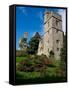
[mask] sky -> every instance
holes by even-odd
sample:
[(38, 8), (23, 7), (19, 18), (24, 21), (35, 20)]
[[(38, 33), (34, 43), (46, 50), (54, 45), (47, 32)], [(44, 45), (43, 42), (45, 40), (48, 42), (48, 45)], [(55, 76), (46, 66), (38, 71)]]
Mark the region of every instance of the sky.
[(44, 33), (44, 29), (43, 25), (44, 21), (44, 13), (46, 10), (51, 11), (53, 11), (59, 13), (62, 17), (62, 29), (65, 33), (66, 32), (65, 28), (66, 30), (65, 22), (66, 24), (65, 20), (66, 22), (66, 15), (64, 14), (66, 14), (64, 9), (59, 9), (55, 8), (57, 9), (53, 8), (43, 8), (33, 7), (17, 6), (16, 9), (16, 49), (19, 49), (19, 40), (22, 36), (23, 38), (24, 32), (28, 32), (28, 41), (29, 41), (31, 37), (35, 35), (36, 32), (39, 32), (40, 35), (43, 35)]

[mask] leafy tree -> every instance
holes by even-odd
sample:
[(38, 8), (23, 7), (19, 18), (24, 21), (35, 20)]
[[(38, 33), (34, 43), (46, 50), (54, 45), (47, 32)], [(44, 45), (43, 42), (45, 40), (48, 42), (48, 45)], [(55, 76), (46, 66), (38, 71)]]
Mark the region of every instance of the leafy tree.
[(21, 50), (25, 48), (26, 46), (27, 48), (27, 38), (21, 38), (19, 42), (19, 46)]
[(20, 38), (19, 43), (19, 47), (22, 51), (23, 45), (23, 40), (24, 39)]
[(64, 37), (64, 41), (63, 48), (61, 48), (61, 54), (60, 52), (61, 60), (62, 60), (66, 62), (66, 54), (67, 56), (66, 47), (66, 34)]
[(66, 47), (67, 42), (66, 39), (66, 34), (64, 37), (64, 41), (63, 48), (61, 48), (61, 53), (60, 54), (61, 60), (60, 67), (63, 72), (61, 73), (64, 75), (66, 75), (66, 65), (67, 61), (66, 58), (67, 60), (66, 56), (67, 58), (66, 54), (67, 56)]
[(38, 32), (36, 32), (36, 34), (30, 39), (29, 44), (28, 52), (32, 54), (36, 54), (37, 52), (38, 47), (39, 43), (40, 36)]

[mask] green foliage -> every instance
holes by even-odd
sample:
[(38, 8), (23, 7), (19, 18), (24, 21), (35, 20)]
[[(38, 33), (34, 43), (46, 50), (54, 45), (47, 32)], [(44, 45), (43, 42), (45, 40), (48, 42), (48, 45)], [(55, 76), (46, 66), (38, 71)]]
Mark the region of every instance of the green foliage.
[(18, 72), (15, 74), (19, 77), (17, 78), (26, 79), (30, 79), (39, 78), (41, 74), (40, 72)]
[(52, 83), (59, 82), (65, 82), (66, 81), (66, 77), (60, 76), (52, 76), (44, 75), (43, 77), (41, 72), (16, 72), (16, 81), (19, 85), (20, 83), (23, 84), (27, 83), (27, 80), (29, 84), (30, 82), (33, 83), (37, 83), (35, 82), (40, 83), (50, 83), (54, 82)]
[(27, 44), (27, 38), (21, 38), (20, 41), (19, 46), (21, 50), (24, 49)]
[(61, 55), (60, 53), (61, 59), (62, 60), (66, 62), (66, 48), (65, 47), (61, 49)]
[(23, 47), (23, 39), (21, 37), (19, 44), (20, 49), (24, 48)]
[[(16, 70), (18, 71), (16, 71), (19, 78), (24, 79), (28, 79), (32, 78), (30, 79), (37, 78), (45, 78), (50, 77), (50, 79), (54, 77), (58, 77), (56, 78), (61, 77), (65, 77), (66, 73), (65, 75), (65, 70), (61, 68), (61, 60), (50, 60), (45, 56), (47, 55), (40, 55), (42, 56), (34, 55), (28, 55), (26, 56), (22, 58), (21, 57), (21, 61), (17, 61), (16, 66)], [(60, 79), (61, 81), (61, 78)]]
[[(51, 67), (52, 67), (52, 62), (44, 55), (39, 56), (37, 55), (27, 55), (25, 58), (24, 56), (22, 60), (22, 57), (20, 57), (18, 58), (17, 56), (16, 60), (17, 59), (16, 61), (20, 64), (16, 67), (19, 68), (16, 70), (23, 71), (43, 71), (44, 68), (45, 70), (48, 65)], [(20, 62), (19, 59), (19, 58), (20, 58)]]
[(48, 67), (46, 70), (46, 75), (49, 76), (56, 76), (56, 68)]
[(67, 57), (66, 59), (67, 55), (66, 48), (67, 41), (66, 38), (66, 34), (64, 37), (64, 41), (63, 48), (61, 48), (61, 50), (60, 57), (61, 55), (61, 60), (66, 62)]
[(29, 44), (28, 52), (31, 54), (36, 54), (37, 52), (38, 47), (39, 43), (40, 36), (38, 32), (36, 32), (35, 36), (34, 36), (30, 39)]
[(49, 53), (49, 57), (52, 58), (54, 58), (54, 52), (51, 50)]
[(61, 52), (60, 55), (61, 59), (60, 68), (62, 69), (63, 73), (61, 74), (66, 75), (66, 69), (67, 59), (67, 55), (66, 44), (67, 44), (66, 35), (64, 37), (64, 41), (63, 48), (61, 48)]
[(23, 57), (16, 57), (16, 62), (20, 62), (25, 60), (27, 57), (21, 56)]

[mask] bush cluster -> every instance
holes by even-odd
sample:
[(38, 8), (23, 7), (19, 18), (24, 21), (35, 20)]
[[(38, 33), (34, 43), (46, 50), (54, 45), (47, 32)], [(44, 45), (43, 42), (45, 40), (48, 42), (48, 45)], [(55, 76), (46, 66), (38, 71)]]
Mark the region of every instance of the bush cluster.
[(30, 55), (29, 57), (28, 55), (26, 59), (25, 57), (25, 60), (20, 61), (17, 65), (16, 69), (19, 71), (31, 72), (34, 71), (44, 71), (42, 70), (46, 69), (47, 66), (49, 66), (47, 65), (52, 66), (52, 61), (48, 59), (45, 55), (37, 56), (39, 55)]

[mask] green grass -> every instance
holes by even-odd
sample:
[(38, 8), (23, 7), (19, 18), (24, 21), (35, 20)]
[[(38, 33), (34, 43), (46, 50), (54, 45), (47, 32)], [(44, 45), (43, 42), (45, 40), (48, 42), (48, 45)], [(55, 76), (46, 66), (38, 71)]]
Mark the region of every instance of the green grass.
[(16, 83), (19, 84), (28, 84), (33, 83), (31, 84), (36, 83), (48, 83), (61, 82), (66, 82), (67, 78), (66, 80), (66, 77), (62, 76), (51, 76), (45, 75), (44, 77), (40, 76), (42, 75), (41, 72), (16, 72)]
[(58, 73), (56, 73), (57, 67), (52, 68), (54, 67), (47, 67), (46, 71), (46, 75), (51, 76), (58, 76)]
[[(62, 76), (60, 70), (61, 70), (60, 65), (60, 60), (53, 60), (53, 63), (54, 67), (49, 65), (50, 66), (47, 66), (45, 70), (43, 68), (43, 71), (37, 71), (39, 72), (35, 71), (29, 72), (31, 71), (27, 72), (29, 71), (24, 72), (26, 71), (17, 71), (16, 74), (16, 78), (22, 80), (23, 79), (27, 79), (25, 80), (30, 79), (41, 78), (45, 78), (47, 80), (48, 77), (48, 81), (49, 80), (53, 80), (55, 76), (55, 79), (57, 82), (59, 77), (59, 80), (63, 81), (61, 78), (65, 79), (63, 74)], [(29, 65), (31, 66), (35, 66), (40, 63), (41, 63), (39, 56), (38, 58), (30, 58), (32, 57), (28, 55), (26, 56), (16, 57), (16, 62), (18, 67), (19, 62), (24, 61), (26, 60)], [(35, 62), (34, 63), (34, 61), (35, 61)], [(25, 70), (25, 69), (24, 68), (24, 70)], [(49, 79), (49, 78), (50, 78), (51, 79)]]
[(16, 57), (16, 62), (19, 62), (24, 60), (28, 57)]
[(59, 67), (61, 60), (53, 60), (53, 64), (58, 67)]
[(42, 75), (41, 74), (40, 72), (21, 72), (20, 71), (16, 72), (16, 74), (17, 78), (24, 79), (31, 79), (38, 78)]

